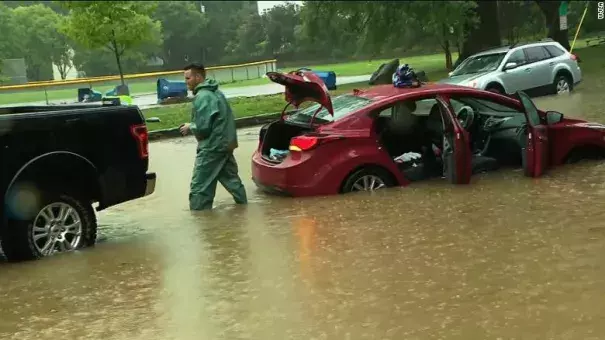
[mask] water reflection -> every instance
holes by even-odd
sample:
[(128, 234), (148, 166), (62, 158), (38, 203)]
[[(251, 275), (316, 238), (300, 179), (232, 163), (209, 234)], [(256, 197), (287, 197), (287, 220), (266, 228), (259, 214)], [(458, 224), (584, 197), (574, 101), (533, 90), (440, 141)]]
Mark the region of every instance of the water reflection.
[[(453, 186), (440, 179), (375, 193), (304, 199), (283, 199), (259, 194), (251, 182), (245, 182), (251, 202), (247, 207), (232, 206), (230, 195), (219, 187), (216, 211), (192, 215), (187, 208), (187, 190), (193, 161), (191, 140), (183, 139), (151, 144), (152, 169), (161, 174), (156, 195), (100, 213), (101, 233), (107, 241), (87, 251), (26, 263), (0, 266), (0, 339), (104, 339), (131, 340), (268, 339), (466, 339), (517, 338), (598, 339), (605, 331), (601, 319), (605, 293), (602, 255), (605, 249), (605, 163), (587, 162), (553, 169), (540, 179), (525, 178), (520, 171), (506, 170), (474, 177), (470, 186)], [(566, 96), (536, 99), (538, 106), (574, 116), (604, 122), (605, 111), (600, 93), (583, 91)], [(242, 178), (250, 178), (249, 157), (257, 142), (255, 129), (241, 132), (241, 148), (237, 151)]]

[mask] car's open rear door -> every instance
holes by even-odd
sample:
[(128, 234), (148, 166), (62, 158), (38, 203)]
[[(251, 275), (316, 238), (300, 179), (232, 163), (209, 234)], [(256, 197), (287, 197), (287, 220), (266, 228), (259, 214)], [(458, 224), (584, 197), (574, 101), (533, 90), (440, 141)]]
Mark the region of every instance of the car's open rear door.
[(526, 94), (522, 92), (517, 92), (516, 96), (522, 104), (527, 123), (520, 132), (523, 134), (519, 136), (522, 147), (522, 162), (524, 170), (526, 176), (533, 177), (540, 177), (547, 169), (549, 162), (549, 152), (548, 127), (542, 121), (539, 115), (538, 111), (530, 97)]
[(469, 139), (468, 132), (460, 126), (459, 122), (455, 117), (452, 109), (448, 101), (439, 95), (436, 99), (439, 105), (443, 122), (444, 132), (442, 153), (443, 163), (443, 172), (445, 177), (453, 184), (469, 184), (471, 177), (471, 152), (469, 144)]

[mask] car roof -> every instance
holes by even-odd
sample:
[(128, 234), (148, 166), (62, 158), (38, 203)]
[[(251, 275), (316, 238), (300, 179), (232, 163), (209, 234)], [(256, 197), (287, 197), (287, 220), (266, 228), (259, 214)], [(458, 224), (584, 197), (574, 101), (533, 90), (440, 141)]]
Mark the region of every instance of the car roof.
[(492, 48), (474, 54), (470, 56), (472, 57), (486, 55), (502, 53), (506, 53), (511, 50), (515, 48), (522, 47), (529, 47), (533, 45), (539, 46), (550, 45), (554, 45), (556, 42), (550, 39), (545, 39), (545, 40), (529, 42), (519, 42), (511, 45)]
[(511, 48), (511, 46), (507, 46), (503, 47), (500, 47), (494, 48), (477, 53), (472, 56), (477, 56), (493, 54), (504, 53), (508, 52)]
[(468, 89), (468, 87), (458, 86), (460, 85), (437, 83), (429, 83), (416, 88), (409, 87), (405, 88), (397, 88), (391, 84), (374, 86), (367, 89), (362, 90), (355, 94), (360, 97), (378, 101), (390, 98), (407, 94), (414, 94), (422, 92), (432, 93), (433, 92), (445, 92), (452, 90)]

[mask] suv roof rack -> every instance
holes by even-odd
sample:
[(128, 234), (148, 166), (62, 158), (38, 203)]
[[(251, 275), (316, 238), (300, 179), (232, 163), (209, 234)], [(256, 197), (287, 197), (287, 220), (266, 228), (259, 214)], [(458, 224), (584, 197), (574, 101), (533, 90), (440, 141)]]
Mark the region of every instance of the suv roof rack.
[(511, 45), (510, 46), (511, 49), (516, 47), (528, 45), (537, 43), (552, 42), (556, 41), (551, 38), (546, 38), (536, 41), (523, 41), (517, 42)]

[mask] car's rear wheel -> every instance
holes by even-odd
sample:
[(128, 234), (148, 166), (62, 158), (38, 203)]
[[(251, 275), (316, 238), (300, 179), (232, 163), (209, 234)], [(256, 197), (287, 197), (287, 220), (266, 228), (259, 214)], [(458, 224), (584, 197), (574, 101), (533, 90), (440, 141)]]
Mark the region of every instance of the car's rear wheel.
[(1, 245), (6, 258), (10, 261), (16, 261), (31, 260), (53, 255), (58, 253), (67, 252), (94, 245), (97, 234), (97, 223), (95, 213), (90, 203), (65, 194), (44, 194), (30, 218), (11, 218), (6, 221), (2, 229)]
[(570, 81), (568, 76), (564, 75), (558, 75), (555, 79), (554, 83), (553, 84), (554, 93), (558, 95), (559, 94), (568, 93), (572, 91), (573, 86)]
[(492, 92), (500, 94), (503, 94), (504, 92), (504, 90), (498, 86), (494, 85), (490, 85), (490, 86), (486, 88), (486, 91)]
[(345, 181), (341, 192), (345, 193), (363, 191), (373, 191), (393, 186), (394, 182), (391, 175), (385, 170), (373, 167), (367, 167), (353, 172)]

